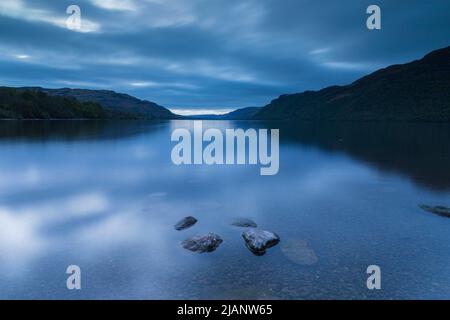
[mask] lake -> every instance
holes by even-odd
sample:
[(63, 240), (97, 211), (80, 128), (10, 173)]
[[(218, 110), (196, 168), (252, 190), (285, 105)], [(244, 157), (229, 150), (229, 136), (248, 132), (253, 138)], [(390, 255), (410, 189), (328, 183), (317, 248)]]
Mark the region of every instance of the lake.
[[(450, 206), (450, 125), (426, 123), (302, 123), (226, 121), (203, 121), (207, 128), (280, 128), (280, 167), (277, 175), (261, 177), (258, 165), (174, 165), (171, 160), (171, 133), (175, 128), (192, 127), (189, 121), (152, 122), (148, 121), (0, 121), (0, 299), (450, 299), (450, 219), (420, 210), (419, 204)], [(253, 255), (245, 245), (241, 234), (246, 229), (229, 225), (237, 217), (252, 219), (263, 229), (276, 232), (282, 240), (262, 256)], [(179, 243), (187, 238), (209, 232), (218, 233), (224, 241), (215, 252), (199, 254), (184, 250)], [(66, 269), (70, 264), (81, 267), (81, 290), (68, 290)], [(368, 265), (381, 267), (381, 290), (369, 290), (366, 285)], [(177, 232), (173, 225), (189, 214), (199, 220), (194, 226)]]

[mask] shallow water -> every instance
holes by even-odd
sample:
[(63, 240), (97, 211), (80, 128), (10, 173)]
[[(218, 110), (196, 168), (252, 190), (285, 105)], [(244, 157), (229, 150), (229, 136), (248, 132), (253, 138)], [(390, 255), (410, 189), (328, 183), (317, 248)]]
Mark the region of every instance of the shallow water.
[[(260, 176), (258, 166), (176, 166), (172, 164), (170, 135), (174, 128), (193, 125), (187, 121), (155, 122), (124, 121), (119, 122), (69, 121), (41, 122), (18, 122), (2, 121), (0, 125), (0, 298), (21, 299), (114, 299), (381, 299), (450, 299), (450, 219), (422, 211), (418, 204), (450, 205), (450, 124), (317, 123), (243, 122), (217, 121), (204, 122), (208, 126), (220, 128), (280, 128), (280, 172), (274, 176)], [(263, 256), (255, 256), (245, 247), (241, 234), (244, 229), (229, 225), (235, 217), (252, 218), (261, 228), (278, 233), (282, 241)], [(185, 250), (178, 244), (188, 237), (209, 232), (218, 233), (225, 241), (213, 253), (197, 254)], [(82, 290), (69, 291), (66, 287), (66, 267), (77, 264), (82, 269)], [(366, 268), (373, 264), (381, 266), (381, 290), (368, 290)], [(188, 214), (197, 217), (197, 225), (182, 231), (175, 231), (172, 225)]]

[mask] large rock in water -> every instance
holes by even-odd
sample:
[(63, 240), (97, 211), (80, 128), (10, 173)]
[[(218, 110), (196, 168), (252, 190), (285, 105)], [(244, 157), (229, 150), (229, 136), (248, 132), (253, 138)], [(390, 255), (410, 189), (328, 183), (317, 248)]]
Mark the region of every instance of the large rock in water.
[(424, 210), (443, 217), (447, 217), (450, 218), (450, 208), (443, 206), (436, 206), (420, 205), (419, 207)]
[(259, 229), (252, 228), (242, 233), (242, 235), (245, 241), (247, 248), (253, 253), (260, 256), (265, 254), (267, 249), (274, 246), (279, 243), (280, 239), (278, 235), (272, 232), (267, 231)]
[(194, 225), (197, 221), (198, 220), (191, 216), (188, 216), (179, 221), (174, 227), (175, 227), (175, 229), (179, 231), (190, 227)]
[(231, 223), (231, 225), (239, 227), (251, 227), (256, 228), (257, 226), (257, 224), (253, 221), (249, 219), (243, 218), (235, 218)]
[(209, 233), (202, 236), (195, 236), (184, 240), (181, 244), (182, 247), (188, 250), (199, 253), (211, 252), (216, 250), (223, 241), (219, 235), (213, 233)]

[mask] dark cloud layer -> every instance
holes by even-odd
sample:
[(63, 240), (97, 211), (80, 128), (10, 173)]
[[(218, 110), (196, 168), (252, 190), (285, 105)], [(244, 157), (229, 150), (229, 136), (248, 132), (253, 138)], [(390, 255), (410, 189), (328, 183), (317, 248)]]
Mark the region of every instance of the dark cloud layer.
[[(175, 108), (232, 108), (265, 104), (280, 94), (320, 88), (331, 84), (344, 84), (381, 67), (418, 58), (432, 50), (450, 45), (450, 2), (446, 0), (413, 0), (379, 1), (329, 0), (325, 1), (307, 0), (92, 0), (66, 1), (43, 0), (1, 0), (0, 5), (0, 85), (38, 85), (48, 87), (74, 87), (108, 89), (125, 92)], [(78, 33), (65, 28), (66, 9), (69, 4), (78, 4), (82, 11), (82, 29)], [(377, 4), (382, 8), (382, 30), (370, 31), (365, 26), (367, 6)]]

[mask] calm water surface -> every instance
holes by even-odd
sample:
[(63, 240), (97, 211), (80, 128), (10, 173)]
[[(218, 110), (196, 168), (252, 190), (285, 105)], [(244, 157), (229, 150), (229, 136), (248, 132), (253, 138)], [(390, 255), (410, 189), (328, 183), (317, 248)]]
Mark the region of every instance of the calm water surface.
[[(219, 128), (248, 127), (280, 128), (280, 172), (274, 176), (259, 176), (259, 166), (176, 166), (172, 164), (170, 136), (172, 129), (192, 125), (184, 121), (160, 122), (82, 122), (18, 122), (2, 121), (0, 125), (0, 299), (25, 299), (248, 299), (450, 299), (450, 220), (420, 210), (419, 204), (450, 205), (450, 125), (445, 124), (315, 123), (298, 123), (294, 126), (281, 123), (213, 121), (206, 125)], [(240, 229), (229, 225), (234, 217), (251, 218), (263, 228), (278, 233), (282, 241), (263, 256), (255, 256), (245, 248)], [(187, 237), (208, 232), (219, 233), (225, 241), (214, 253), (196, 254), (180, 248), (179, 243)], [(66, 290), (66, 268), (74, 263), (82, 269), (82, 291)], [(380, 265), (382, 272), (382, 290), (371, 291), (366, 288), (366, 267), (373, 264)], [(180, 232), (172, 227), (181, 217), (194, 215), (199, 221), (194, 227)], [(311, 265), (304, 264), (304, 252), (294, 245), (307, 240), (318, 261)]]

